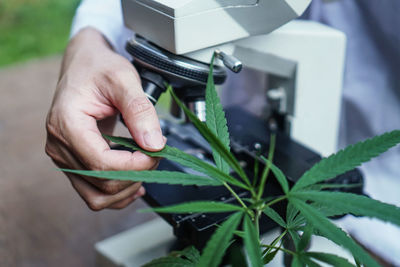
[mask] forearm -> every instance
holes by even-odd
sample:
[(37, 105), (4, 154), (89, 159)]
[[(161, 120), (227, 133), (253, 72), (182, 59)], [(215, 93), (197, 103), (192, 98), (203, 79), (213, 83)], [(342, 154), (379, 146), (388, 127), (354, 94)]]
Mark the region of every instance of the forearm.
[(133, 34), (132, 32), (125, 28), (121, 8), (121, 2), (116, 0), (83, 0), (78, 8), (74, 17), (71, 29), (71, 39), (82, 30), (89, 27), (95, 29), (103, 35), (104, 37), (110, 44), (116, 52), (122, 55), (127, 56), (124, 49), (124, 43), (129, 36)]

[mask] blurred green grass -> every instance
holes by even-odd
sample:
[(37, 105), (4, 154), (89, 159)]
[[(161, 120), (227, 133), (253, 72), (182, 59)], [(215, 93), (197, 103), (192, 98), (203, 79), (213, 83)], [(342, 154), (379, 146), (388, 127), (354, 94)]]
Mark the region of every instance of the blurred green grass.
[(62, 52), (67, 44), (72, 18), (75, 10), (80, 0), (0, 0), (0, 66), (4, 66), (10, 64)]

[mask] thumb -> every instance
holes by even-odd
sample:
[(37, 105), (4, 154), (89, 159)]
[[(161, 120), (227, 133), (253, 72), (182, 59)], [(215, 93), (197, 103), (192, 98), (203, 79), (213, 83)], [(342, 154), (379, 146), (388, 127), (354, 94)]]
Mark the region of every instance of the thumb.
[(146, 150), (153, 151), (158, 151), (164, 148), (166, 141), (162, 134), (158, 117), (155, 108), (144, 93), (137, 75), (133, 73), (125, 72), (124, 77), (120, 77), (120, 86), (114, 92), (116, 95), (114, 104), (120, 111), (127, 127), (130, 133), (139, 146)]
[(166, 140), (163, 136), (160, 126), (159, 120), (155, 109), (153, 105), (144, 94), (143, 95), (126, 99), (126, 103), (122, 109), (121, 112), (125, 122), (132, 136), (139, 146), (140, 146), (144, 149), (151, 151), (156, 151), (161, 150), (165, 146)]

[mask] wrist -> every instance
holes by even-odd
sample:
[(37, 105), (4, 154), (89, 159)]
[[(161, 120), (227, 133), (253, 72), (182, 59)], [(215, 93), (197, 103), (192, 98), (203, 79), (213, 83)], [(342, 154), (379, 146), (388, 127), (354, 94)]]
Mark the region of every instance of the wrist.
[(105, 38), (99, 31), (92, 27), (88, 26), (80, 30), (71, 40), (68, 46), (68, 47), (67, 51), (71, 46), (72, 50), (85, 48), (83, 49), (92, 48), (104, 48), (111, 49), (110, 45)]
[(70, 41), (65, 51), (61, 69), (61, 76), (69, 66), (75, 61), (81, 61), (79, 62), (87, 61), (94, 54), (99, 55), (108, 52), (113, 51), (111, 47), (107, 41), (104, 37), (99, 31), (94, 28), (90, 27), (85, 27), (80, 30)]

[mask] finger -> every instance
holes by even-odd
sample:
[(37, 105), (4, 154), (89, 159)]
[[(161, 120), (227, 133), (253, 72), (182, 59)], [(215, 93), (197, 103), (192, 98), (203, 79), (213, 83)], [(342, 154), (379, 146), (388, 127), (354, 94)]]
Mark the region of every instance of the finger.
[(165, 145), (165, 140), (162, 134), (159, 121), (154, 106), (148, 99), (144, 93), (136, 72), (132, 66), (127, 72), (126, 70), (115, 73), (114, 84), (117, 88), (112, 89), (113, 94), (112, 98), (115, 106), (119, 109), (130, 132), (135, 141), (144, 149), (151, 151), (157, 151), (162, 149)]
[(153, 167), (158, 161), (158, 159), (152, 158), (141, 153), (137, 152), (132, 153), (132, 152), (120, 150), (112, 150), (102, 136), (97, 126), (97, 122), (93, 117), (80, 113), (76, 115), (77, 118), (70, 124), (74, 126), (67, 129), (68, 132), (66, 136), (70, 139), (70, 143), (72, 154), (75, 154), (80, 161), (90, 170), (147, 170)]
[[(75, 169), (78, 170), (84, 170), (86, 169), (80, 161), (73, 156), (63, 144), (59, 144), (58, 146), (46, 146), (46, 151), (51, 157), (54, 163), (61, 168)], [(79, 176), (89, 182), (102, 192), (109, 195), (116, 194), (121, 191), (128, 187), (135, 182), (131, 181), (124, 181), (103, 179), (86, 176)], [(157, 162), (154, 166), (158, 166)]]
[(117, 115), (116, 115), (100, 120), (97, 122), (99, 131), (104, 134), (111, 135), (112, 135), (117, 119)]
[(116, 203), (123, 201), (127, 199), (133, 198), (139, 190), (141, 186), (141, 183), (136, 183), (115, 195), (107, 195), (103, 193), (98, 190), (92, 185), (80, 177), (71, 173), (67, 174), (70, 180), (72, 185), (81, 197), (86, 203), (91, 210), (98, 211), (110, 207)]
[(138, 192), (132, 196), (111, 205), (107, 208), (114, 209), (122, 209), (126, 207), (136, 200), (141, 197), (145, 194), (145, 190), (143, 186), (138, 190)]

